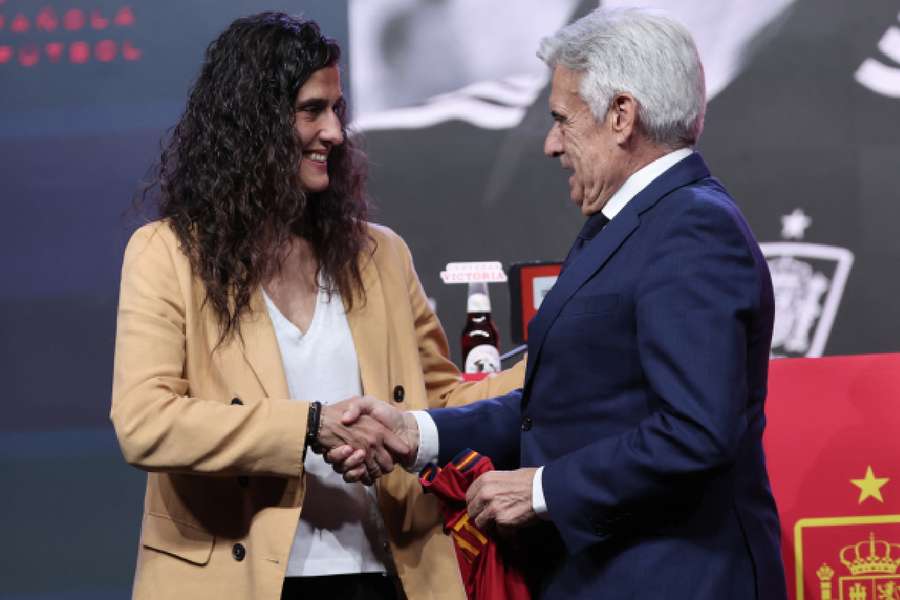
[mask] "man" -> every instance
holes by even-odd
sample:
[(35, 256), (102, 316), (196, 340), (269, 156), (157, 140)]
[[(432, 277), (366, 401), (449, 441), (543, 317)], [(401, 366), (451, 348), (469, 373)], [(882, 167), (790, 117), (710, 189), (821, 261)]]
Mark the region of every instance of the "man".
[[(401, 414), (382, 403), (358, 403), (358, 410), (375, 415), (417, 449), (416, 467), (433, 458), (441, 465), (467, 446), (491, 457), (500, 470), (479, 477), (467, 494), (468, 512), (479, 528), (544, 532), (542, 547), (559, 543), (556, 558), (545, 559), (537, 592), (541, 598), (659, 598), (778, 600), (786, 597), (776, 509), (769, 487), (762, 446), (768, 358), (773, 320), (773, 297), (769, 272), (754, 238), (732, 199), (692, 148), (701, 133), (705, 108), (704, 74), (691, 36), (682, 26), (652, 11), (599, 9), (543, 41), (538, 55), (553, 69), (550, 109), (554, 122), (546, 138), (545, 152), (571, 171), (570, 196), (588, 219), (566, 260), (562, 274), (529, 327), (529, 359), (523, 389), (465, 407)], [(329, 456), (352, 479), (365, 471), (348, 451)]]

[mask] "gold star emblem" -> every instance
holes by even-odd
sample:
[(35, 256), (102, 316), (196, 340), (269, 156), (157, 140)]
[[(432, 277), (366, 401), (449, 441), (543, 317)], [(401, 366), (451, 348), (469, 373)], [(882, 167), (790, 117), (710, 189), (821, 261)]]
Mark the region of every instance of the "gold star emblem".
[(850, 482), (861, 489), (858, 502), (861, 504), (866, 499), (871, 497), (883, 503), (883, 498), (881, 492), (881, 488), (891, 479), (884, 477), (876, 477), (871, 466), (868, 465), (865, 477), (861, 479), (851, 479)]

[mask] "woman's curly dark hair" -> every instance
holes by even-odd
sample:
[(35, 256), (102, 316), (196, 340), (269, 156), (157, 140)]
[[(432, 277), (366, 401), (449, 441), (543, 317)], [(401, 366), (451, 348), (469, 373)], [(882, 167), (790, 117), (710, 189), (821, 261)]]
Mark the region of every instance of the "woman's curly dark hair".
[[(200, 75), (193, 87), (185, 111), (161, 153), (158, 176), (160, 217), (169, 220), (197, 275), (205, 285), (207, 297), (222, 327), (221, 340), (239, 330), (239, 321), (257, 287), (282, 266), (280, 249), (295, 234), (310, 242), (329, 292), (337, 291), (352, 306), (355, 291), (365, 298), (358, 260), (370, 240), (366, 230), (365, 159), (344, 131), (344, 143), (331, 148), (328, 161), (329, 189), (318, 193), (305, 193), (298, 180), (302, 149), (294, 124), (294, 102), (300, 88), (315, 71), (338, 64), (341, 50), (335, 41), (323, 36), (316, 23), (269, 11), (236, 20), (208, 47)], [(341, 105), (335, 109), (345, 131), (347, 118)]]

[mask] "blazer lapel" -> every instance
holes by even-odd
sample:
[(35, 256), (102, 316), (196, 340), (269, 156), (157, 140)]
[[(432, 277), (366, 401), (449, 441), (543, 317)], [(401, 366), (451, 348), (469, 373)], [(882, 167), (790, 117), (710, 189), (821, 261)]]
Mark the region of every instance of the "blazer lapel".
[[(358, 357), (363, 392), (377, 396), (385, 394), (389, 383), (388, 360), (387, 312), (382, 284), (374, 258), (366, 255), (361, 266), (362, 281), (366, 294), (364, 300), (357, 294), (354, 299), (353, 309), (346, 314)], [(251, 297), (250, 312), (241, 321), (241, 351), (268, 397), (290, 398), (280, 352), (275, 333), (260, 289)]]
[(354, 298), (353, 309), (347, 312), (347, 317), (356, 350), (362, 384), (363, 393), (375, 396), (382, 400), (388, 400), (381, 395), (386, 394), (389, 387), (390, 375), (389, 371), (387, 310), (384, 291), (378, 269), (373, 256), (364, 253), (361, 266), (361, 272), (365, 295), (364, 300), (358, 293)]
[(528, 360), (523, 387), (528, 390), (535, 371), (546, 334), (567, 302), (587, 280), (603, 267), (611, 256), (640, 225), (640, 214), (651, 208), (662, 198), (674, 190), (709, 176), (709, 171), (700, 155), (695, 152), (676, 164), (657, 178), (628, 202), (624, 209), (598, 234), (586, 245), (561, 275), (541, 304), (540, 308), (528, 327)]
[(251, 367), (267, 397), (286, 399), (290, 397), (280, 351), (271, 320), (260, 288), (252, 295), (248, 314), (242, 318), (240, 326), (241, 349), (247, 362)]
[(528, 389), (535, 370), (534, 366), (539, 362), (540, 352), (547, 332), (558, 316), (561, 310), (576, 291), (595, 273), (603, 266), (612, 255), (640, 224), (636, 214), (624, 210), (586, 245), (560, 276), (541, 304), (540, 308), (528, 327), (528, 353), (529, 359), (526, 367), (525, 388)]

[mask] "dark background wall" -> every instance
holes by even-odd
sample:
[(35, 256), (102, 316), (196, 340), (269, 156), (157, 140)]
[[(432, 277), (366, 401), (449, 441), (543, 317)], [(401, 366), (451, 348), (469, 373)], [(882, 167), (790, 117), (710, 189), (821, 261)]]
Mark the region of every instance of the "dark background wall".
[[(176, 121), (206, 44), (235, 17), (270, 8), (304, 13), (347, 46), (350, 38), (347, 3), (329, 0), (268, 4), (246, 0), (127, 3), (123, 0), (0, 1), (0, 243), (5, 259), (0, 266), (0, 367), (5, 384), (0, 423), (0, 598), (43, 599), (122, 598), (128, 595), (136, 551), (144, 475), (122, 463), (108, 419), (114, 328), (121, 250), (141, 215), (131, 210), (132, 198), (158, 152), (161, 135)], [(783, 242), (782, 217), (799, 208), (812, 221), (789, 259), (805, 263), (829, 283), (822, 298), (783, 302), (781, 319), (811, 315), (811, 331), (822, 324), (826, 295), (840, 292), (824, 348), (826, 355), (900, 350), (900, 326), (897, 225), (900, 214), (900, 99), (862, 86), (853, 75), (868, 57), (900, 70), (877, 44), (889, 27), (899, 27), (896, 0), (848, 3), (837, 0), (800, 0), (757, 37), (737, 78), (711, 102), (701, 149), (714, 172), (734, 194), (761, 242)], [(435, 299), (458, 360), (458, 335), (464, 319), (465, 287), (442, 285), (437, 273), (451, 260), (499, 260), (505, 263), (563, 257), (582, 220), (567, 199), (566, 175), (540, 152), (548, 124), (545, 89), (515, 128), (485, 129), (454, 120), (423, 128), (366, 131), (377, 220), (398, 230), (409, 242), (427, 292)], [(815, 250), (823, 245), (849, 251), (854, 258), (844, 291), (835, 286), (837, 267)], [(496, 317), (508, 350), (508, 294), (503, 286), (491, 286)], [(87, 61), (69, 51), (79, 41), (88, 44)], [(46, 54), (47, 43), (64, 47), (57, 63)], [(12, 24), (20, 13), (29, 23), (28, 31), (15, 31)], [(83, 9), (86, 22), (78, 28), (77, 14), (64, 21), (70, 9)], [(38, 28), (40, 10), (52, 7), (58, 24), (45, 15)], [(783, 275), (784, 289), (805, 281)], [(805, 355), (808, 346), (782, 354)], [(40, 56), (37, 64), (29, 64), (34, 48)]]
[[(1, 0), (0, 59), (3, 45), (17, 48), (12, 60), (0, 63), (0, 233), (0, 322), (2, 379), (6, 384), (0, 428), (0, 530), (6, 543), (0, 544), (0, 598), (45, 599), (121, 599), (129, 596), (137, 548), (145, 475), (123, 463), (108, 417), (119, 271), (124, 244), (143, 214), (132, 210), (132, 199), (158, 153), (161, 136), (177, 120), (208, 43), (236, 17), (269, 9), (305, 13), (345, 45), (348, 37), (345, 3), (328, 0), (266, 3), (246, 0), (207, 0), (144, 2), (109, 0), (49, 0), (45, 2)], [(18, 49), (61, 41), (66, 48), (56, 64), (43, 53), (38, 63), (26, 68), (19, 62)], [(126, 6), (133, 10), (134, 24), (94, 29), (89, 20), (93, 10), (111, 19)], [(94, 49), (100, 40), (116, 40), (118, 53), (109, 63), (98, 60)], [(45, 5), (53, 8), (59, 23), (51, 32), (37, 27), (36, 19)], [(87, 63), (72, 63), (67, 48), (83, 40), (92, 48)], [(87, 20), (81, 28), (66, 30), (64, 17), (70, 9), (82, 9)], [(19, 13), (31, 22), (28, 32), (11, 31), (11, 23)], [(121, 49), (126, 41), (141, 52), (139, 60), (125, 60)]]
[[(879, 49), (879, 41), (891, 26), (900, 32), (900, 4), (894, 0), (848, 3), (835, 0), (797, 0), (763, 29), (759, 29), (741, 50), (744, 64), (732, 82), (709, 103), (705, 130), (698, 149), (741, 206), (760, 242), (801, 244), (791, 251), (810, 254), (804, 258), (786, 257), (806, 264), (827, 279), (827, 290), (817, 298), (809, 290), (809, 280), (772, 268), (782, 291), (778, 320), (786, 328), (808, 316), (810, 344), (798, 344), (798, 349), (774, 348), (776, 356), (813, 356), (812, 339), (821, 325), (826, 343), (818, 355), (897, 351), (900, 346), (900, 278), (893, 275), (900, 260), (900, 244), (896, 243), (900, 210), (900, 88), (890, 97), (857, 83), (854, 73), (867, 58), (874, 58), (900, 76), (900, 48), (895, 48), (893, 60)], [(428, 293), (436, 298), (440, 316), (455, 348), (464, 321), (465, 287), (443, 285), (438, 274), (448, 260), (499, 260), (504, 263), (563, 258), (582, 221), (568, 200), (567, 174), (542, 154), (543, 139), (550, 124), (544, 89), (515, 129), (489, 130), (458, 122), (447, 122), (424, 129), (366, 132), (370, 155), (376, 159), (372, 187), (380, 206), (382, 220), (398, 230), (413, 247), (418, 270)], [(844, 289), (840, 289), (835, 263), (812, 245), (848, 250), (854, 259)], [(496, 317), (508, 349), (508, 297), (503, 286), (490, 286)], [(782, 236), (782, 218), (798, 210), (811, 220), (801, 239)], [(822, 319), (827, 298), (833, 294), (835, 308), (831, 327)], [(749, 3), (731, 2), (735, 8)]]

